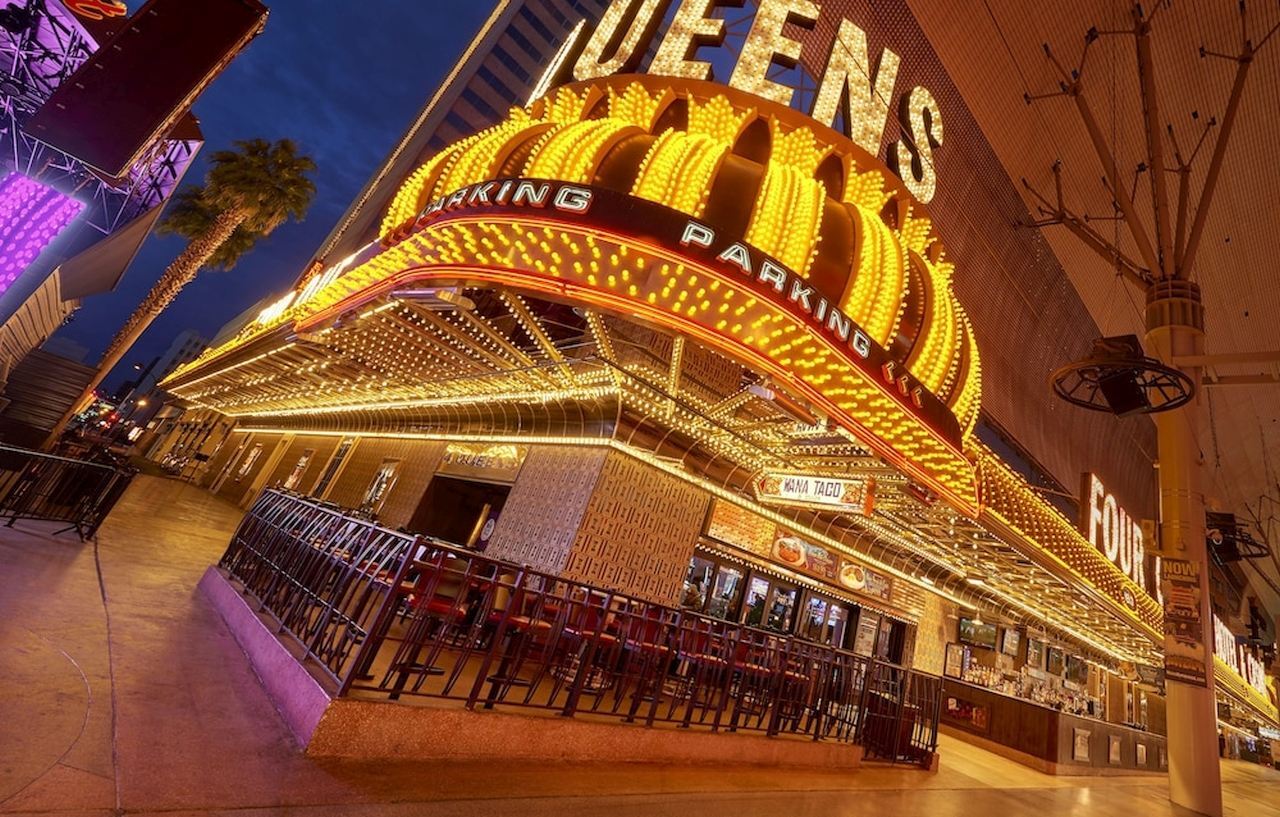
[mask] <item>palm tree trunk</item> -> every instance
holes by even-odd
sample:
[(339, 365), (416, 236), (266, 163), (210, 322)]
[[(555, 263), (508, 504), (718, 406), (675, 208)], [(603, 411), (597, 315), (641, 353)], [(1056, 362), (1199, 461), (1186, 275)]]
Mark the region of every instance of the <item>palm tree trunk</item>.
[(81, 395), (53, 429), (45, 442), (46, 448), (55, 444), (72, 418), (91, 402), (96, 389), (150, 325), (196, 275), (214, 253), (246, 219), (248, 214), (243, 209), (230, 209), (218, 216), (208, 232), (192, 241), (168, 267), (147, 295), (127, 320), (106, 349), (91, 380)]

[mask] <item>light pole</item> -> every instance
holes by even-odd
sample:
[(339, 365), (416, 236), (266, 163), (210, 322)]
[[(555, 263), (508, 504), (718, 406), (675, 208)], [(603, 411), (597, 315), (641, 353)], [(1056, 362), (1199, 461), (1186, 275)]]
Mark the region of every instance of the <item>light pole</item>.
[[(1255, 44), (1248, 36), (1242, 3), (1242, 41), (1238, 54), (1226, 56), (1201, 47), (1200, 55), (1233, 60), (1237, 71), (1197, 202), (1190, 195), (1191, 164), (1199, 150), (1183, 158), (1171, 126), (1161, 125), (1151, 46), (1152, 19), (1168, 6), (1157, 2), (1147, 14), (1139, 4), (1132, 7), (1132, 29), (1106, 33), (1134, 38), (1151, 190), (1150, 230), (1138, 211), (1083, 91), (1084, 57), (1075, 71), (1066, 71), (1045, 45), (1046, 54), (1061, 76), (1060, 91), (1026, 98), (1027, 102), (1058, 97), (1072, 100), (1102, 166), (1114, 210), (1130, 234), (1137, 257), (1130, 256), (1063, 203), (1060, 165), (1055, 165), (1055, 196), (1052, 201), (1026, 186), (1040, 203), (1037, 226), (1062, 225), (1114, 267), (1119, 275), (1146, 292), (1145, 337), (1149, 358), (1123, 338), (1102, 339), (1090, 358), (1062, 368), (1052, 376), (1056, 393), (1074, 404), (1119, 414), (1152, 413), (1157, 428), (1159, 488), (1159, 542), (1149, 549), (1161, 555), (1170, 800), (1198, 814), (1222, 817), (1222, 804), (1214, 678), (1213, 628), (1201, 456), (1195, 433), (1203, 369), (1216, 359), (1205, 355), (1205, 319), (1199, 286), (1190, 279), (1249, 70), (1258, 51), (1280, 27), (1273, 28)], [(1277, 382), (1267, 375), (1236, 376), (1235, 383)], [(1166, 167), (1165, 132), (1173, 145), (1174, 166)], [(1093, 28), (1086, 35), (1086, 52), (1103, 35)], [(1168, 175), (1177, 174), (1176, 202), (1169, 196)], [(1280, 353), (1249, 356), (1253, 361), (1280, 360)], [(1211, 119), (1200, 139), (1201, 144), (1217, 122)], [(1230, 382), (1218, 377), (1212, 386)]]

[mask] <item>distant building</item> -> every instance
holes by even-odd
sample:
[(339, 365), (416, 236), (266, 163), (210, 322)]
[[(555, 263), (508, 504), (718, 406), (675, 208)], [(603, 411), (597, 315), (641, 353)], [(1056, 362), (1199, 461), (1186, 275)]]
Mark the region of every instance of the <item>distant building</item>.
[(404, 178), (442, 148), (504, 119), (511, 106), (525, 106), (546, 69), (579, 25), (585, 20), (585, 30), (594, 27), (609, 4), (609, 0), (502, 0), (434, 95), (430, 97), (411, 127), (337, 224), (316, 256), (330, 263), (340, 260), (375, 238), (379, 221)]
[(181, 365), (195, 359), (208, 345), (208, 340), (194, 330), (188, 329), (176, 336), (167, 349), (133, 387), (133, 394), (144, 395), (154, 391), (158, 382), (170, 374)]

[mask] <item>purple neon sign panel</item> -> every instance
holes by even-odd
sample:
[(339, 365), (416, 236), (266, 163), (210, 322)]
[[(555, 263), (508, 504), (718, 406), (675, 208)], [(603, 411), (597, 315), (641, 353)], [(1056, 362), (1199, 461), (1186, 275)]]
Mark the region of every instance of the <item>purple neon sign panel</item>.
[(13, 172), (0, 181), (0, 295), (4, 292), (53, 240), (84, 208), (83, 203), (36, 182), (19, 173)]

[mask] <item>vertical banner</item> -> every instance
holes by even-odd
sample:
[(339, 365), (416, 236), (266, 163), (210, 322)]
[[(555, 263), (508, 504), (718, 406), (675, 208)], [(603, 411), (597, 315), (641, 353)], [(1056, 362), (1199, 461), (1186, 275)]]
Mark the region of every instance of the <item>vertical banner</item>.
[(1203, 640), (1204, 624), (1201, 615), (1202, 589), (1200, 563), (1181, 559), (1164, 558), (1161, 563), (1162, 581), (1164, 597), (1165, 671), (1167, 679), (1201, 687), (1206, 687), (1211, 676), (1207, 661), (1209, 653)]

